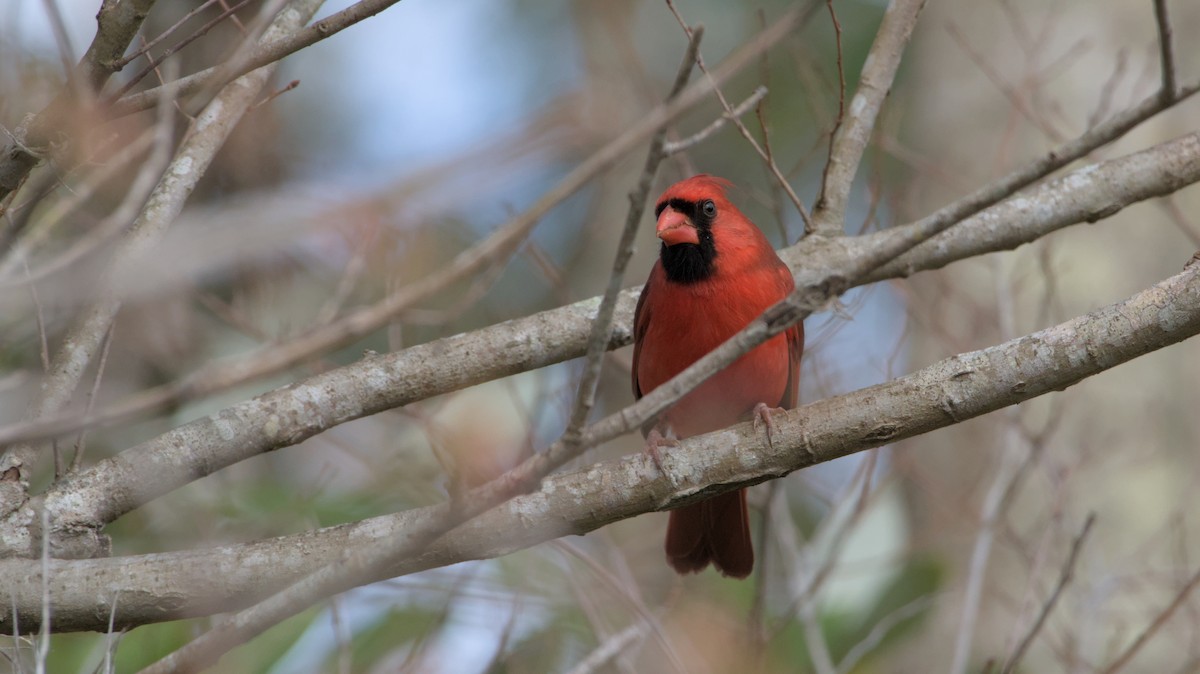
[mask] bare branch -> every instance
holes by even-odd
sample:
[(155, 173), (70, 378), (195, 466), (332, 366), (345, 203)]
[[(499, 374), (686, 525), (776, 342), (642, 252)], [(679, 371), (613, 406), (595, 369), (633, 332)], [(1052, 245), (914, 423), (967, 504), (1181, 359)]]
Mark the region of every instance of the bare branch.
[[(169, 47), (156, 57), (147, 57), (148, 63), (138, 72), (127, 80), (113, 97), (118, 98), (131, 90), (143, 79), (171, 56), (195, 40), (205, 35), (215, 26), (249, 3), (251, 0), (242, 0), (236, 4), (221, 12), (180, 42)], [(140, 51), (148, 54), (150, 44), (146, 44)], [(176, 26), (188, 19), (193, 14), (189, 12)], [(192, 12), (197, 11), (207, 5), (203, 5)], [(123, 65), (127, 63), (127, 59), (122, 59)], [(168, 33), (176, 28), (172, 27)]]
[(1101, 674), (1115, 674), (1126, 666), (1137, 654), (1146, 643), (1157, 634), (1162, 627), (1174, 614), (1200, 582), (1200, 571), (1196, 571), (1178, 592), (1172, 601), (1147, 627), (1121, 655), (1103, 670)]
[[(516, 249), (545, 213), (624, 157), (626, 153), (643, 143), (664, 123), (676, 117), (700, 102), (718, 85), (751, 64), (758, 55), (790, 34), (803, 18), (800, 10), (793, 10), (732, 53), (713, 71), (712, 78), (693, 83), (674, 101), (654, 107), (639, 123), (595, 153), (546, 193), (528, 210), (500, 227), (492, 237), (460, 254), (445, 267), (396, 293), (381, 303), (352, 313), (335, 323), (315, 329), (283, 344), (277, 344), (205, 368), (178, 382), (140, 393), (98, 413), (81, 424), (77, 415), (62, 415), (11, 426), (0, 432), (0, 445), (42, 435), (76, 431), (85, 426), (107, 424), (186, 399), (220, 390), (278, 372), (332, 348), (349, 342), (384, 326), (399, 312), (499, 256)], [(632, 318), (631, 312), (622, 324), (627, 326)], [(583, 355), (581, 348), (568, 358)], [(507, 356), (511, 349), (497, 349)]]
[(726, 113), (719, 117), (703, 129), (688, 137), (664, 144), (664, 154), (671, 155), (685, 151), (706, 140), (719, 130), (732, 118), (737, 118), (743, 115), (763, 100), (767, 94), (767, 88), (760, 86), (745, 100), (733, 108), (731, 113)]
[[(630, 204), (606, 291), (602, 297), (587, 343), (585, 364), (574, 405), (563, 438), (570, 444), (580, 442), (580, 433), (593, 407), (604, 354), (608, 351), (614, 327), (614, 315), (628, 262), (632, 255), (638, 229), (658, 166), (667, 155), (664, 150), (667, 127), (665, 123), (653, 136), (643, 169), (634, 192), (629, 195)], [(697, 60), (699, 45), (704, 33), (703, 26), (698, 26), (689, 33), (689, 41), (684, 57), (666, 101), (670, 102), (681, 93)]]
[(817, 233), (830, 237), (843, 235), (846, 205), (858, 166), (869, 142), (878, 114), (891, 87), (905, 48), (915, 27), (918, 15), (925, 5), (925, 0), (892, 0), (885, 13), (874, 43), (869, 52), (844, 124), (838, 127), (831, 142), (831, 151), (823, 176), (822, 188), (813, 213)]
[[(593, 299), (361, 361), (265, 394), (177, 428), (104, 461), (32, 500), (31, 507), (51, 507), (64, 528), (96, 528), (143, 504), (200, 476), (281, 446), (293, 444), (340, 423), (468, 386), (580, 356), (599, 302)], [(1012, 248), (1064, 226), (1114, 212), (1132, 202), (1169, 192), (1200, 180), (1200, 134), (1191, 134), (1145, 151), (1083, 168), (967, 220), (947, 233), (918, 246), (913, 252), (872, 275), (882, 278), (936, 267), (986, 251)], [(783, 254), (796, 268), (805, 260), (797, 279), (804, 284), (818, 284), (826, 272), (856, 266), (891, 230), (860, 237), (832, 240), (807, 238)], [(640, 289), (623, 290), (617, 307), (612, 349), (630, 343), (633, 307)], [(29, 424), (0, 430), (0, 443), (10, 441), (12, 432), (28, 432)], [(333, 397), (326, 391), (343, 391)]]
[(1025, 652), (1041, 630), (1065, 588), (1072, 579), (1078, 556), (1090, 532), (1095, 520), (1095, 513), (1089, 513), (1081, 530), (1074, 540), (1058, 581), (1050, 596), (1043, 605), (1038, 616), (1023, 639), (1004, 664), (1000, 674), (1009, 674), (1015, 670)]
[[(895, 380), (776, 415), (778, 430), (769, 446), (749, 423), (682, 441), (680, 449), (663, 457), (664, 476), (646, 457), (635, 455), (547, 478), (537, 492), (516, 498), (473, 520), (410, 557), (396, 559), (359, 583), (398, 576), (470, 559), (494, 557), (568, 534), (582, 534), (623, 518), (694, 502), (712, 495), (779, 477), (801, 468), (938, 429), (1066, 387), (1143, 354), (1200, 334), (1200, 264), (1197, 260), (1176, 275), (1125, 300), (1036, 333), (978, 351), (957, 355)], [(223, 611), (252, 602), (357, 548), (408, 536), (445, 512), (444, 504), (287, 537), (206, 550), (87, 560), (49, 560), (51, 593), (56, 599), (55, 621), (60, 631), (104, 628), (111, 606), (105, 598), (118, 589), (122, 597), (115, 624), (119, 627)], [(39, 559), (0, 559), (0, 577), (8, 578), (22, 631), (36, 631), (40, 613)]]
[[(274, 69), (265, 68), (231, 84), (199, 116), (177, 151), (168, 170), (162, 175), (114, 258), (111, 269), (120, 270), (150, 250), (181, 211), (186, 200), (244, 111), (254, 102)], [(96, 303), (84, 309), (69, 329), (31, 411), (34, 418), (58, 411), (69, 401), (89, 364), (102, 343), (120, 306), (120, 300), (106, 292)], [(275, 39), (296, 29), (310, 18), (320, 5), (320, 0), (295, 0), (293, 11), (283, 13), (268, 31), (268, 39)], [(36, 455), (31, 446), (17, 446), (0, 458), (0, 467), (18, 467), (24, 475)], [(112, 284), (111, 276), (103, 285)]]
[[(116, 68), (114, 66), (131, 43), (154, 4), (154, 0), (104, 0), (97, 15), (97, 33), (78, 67), (76, 80), (87, 86), (90, 93), (97, 93)], [(41, 156), (30, 148), (42, 149), (49, 145), (49, 140), (63, 129), (62, 122), (76, 111), (76, 106), (80, 104), (73, 89), (68, 86), (50, 104), (19, 129), (7, 145), (0, 149), (0, 201), (19, 187), (34, 166), (41, 160)], [(158, 99), (157, 95), (146, 98), (143, 110), (152, 107)]]
[[(812, 218), (802, 201), (774, 161), (771, 155), (758, 143), (725, 97), (718, 84), (714, 82), (713, 87), (714, 92), (725, 111), (725, 116), (764, 161), (780, 188), (786, 193), (805, 223), (806, 231), (812, 227)], [(685, 33), (691, 36), (692, 31), (674, 4), (673, 0), (666, 0), (666, 4)], [(712, 80), (712, 74), (708, 72), (703, 57), (698, 53), (695, 62), (705, 76)], [(814, 10), (810, 9), (802, 21), (803, 24)], [(810, 8), (818, 7), (815, 2), (810, 4)]]
[(1162, 83), (1160, 95), (1164, 101), (1175, 101), (1178, 96), (1176, 74), (1176, 63), (1172, 41), (1172, 30), (1167, 5), (1167, 0), (1154, 0), (1155, 15), (1159, 38)]

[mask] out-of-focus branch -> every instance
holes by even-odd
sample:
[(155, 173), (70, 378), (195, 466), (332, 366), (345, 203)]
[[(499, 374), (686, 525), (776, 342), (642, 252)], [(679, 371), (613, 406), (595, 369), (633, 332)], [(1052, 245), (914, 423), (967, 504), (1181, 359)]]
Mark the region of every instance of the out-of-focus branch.
[[(161, 176), (114, 257), (110, 270), (120, 270), (145, 256), (179, 214), (198, 181), (247, 108), (254, 103), (274, 69), (269, 67), (254, 72), (230, 84), (196, 118), (167, 169)], [(94, 355), (98, 351), (121, 304), (120, 298), (106, 291), (100, 299), (85, 309), (69, 329), (42, 384), (31, 415), (37, 417), (58, 411), (69, 401)], [(293, 0), (271, 25), (266, 34), (268, 41), (295, 30), (307, 22), (320, 6), (322, 0)], [(0, 472), (16, 467), (23, 479), (37, 452), (29, 445), (18, 445), (0, 457)], [(103, 542), (86, 536), (83, 551), (55, 550), (66, 557), (94, 553), (97, 546), (103, 550)], [(13, 504), (1, 504), (0, 511), (7, 512)], [(100, 283), (107, 285), (112, 282), (111, 275)]]
[[(615, 311), (629, 260), (632, 256), (637, 233), (653, 181), (660, 163), (668, 154), (663, 150), (668, 127), (664, 124), (653, 135), (643, 169), (634, 191), (629, 196), (629, 207), (618, 245), (612, 271), (587, 342), (584, 368), (563, 438), (569, 443), (578, 443), (580, 432), (593, 408), (604, 357), (612, 338)], [(697, 62), (699, 46), (704, 33), (703, 25), (688, 31), (688, 46), (672, 87), (666, 98), (668, 102), (678, 96), (689, 80), (691, 71)]]
[(878, 114), (894, 80), (901, 58), (916, 25), (918, 16), (925, 4), (925, 0), (892, 0), (889, 4), (860, 76), (858, 87), (841, 125), (837, 127), (831, 143), (831, 149), (824, 173), (822, 188), (813, 213), (817, 233), (829, 237), (843, 235), (846, 205), (859, 164), (870, 139)]
[[(802, 468), (941, 428), (1066, 387), (1134, 358), (1200, 333), (1200, 261), (1194, 261), (1178, 274), (1127, 299), (1058, 325), (987, 349), (958, 355), (892, 381), (776, 414), (777, 430), (769, 446), (749, 423), (689, 439), (663, 457), (663, 474), (645, 456), (637, 455), (546, 478), (539, 491), (513, 499), (454, 530), (418, 554), (399, 560), (360, 582), (368, 582), (468, 560), (495, 557), (568, 534), (582, 534), (623, 518), (694, 502), (718, 493), (779, 477)], [(121, 593), (114, 624), (120, 627), (224, 611), (251, 603), (338, 557), (346, 550), (405, 535), (445, 509), (435, 506), (282, 538), (206, 550), (89, 560), (50, 560), (50, 594), (56, 603), (55, 623), (61, 631), (105, 628), (115, 593)], [(41, 607), (41, 561), (34, 559), (0, 559), (0, 575), (8, 580), (22, 630), (37, 630)], [(9, 631), (11, 617), (0, 613), (0, 626)]]
[(125, 96), (112, 104), (109, 113), (118, 116), (126, 115), (152, 107), (159, 88), (166, 87), (173, 97), (183, 97), (205, 88), (220, 84), (219, 79), (238, 77), (256, 69), (283, 59), (289, 55), (334, 35), (397, 4), (401, 0), (361, 0), (356, 3), (299, 31), (261, 45), (235, 69), (224, 72), (221, 66), (216, 66), (148, 90)]
[[(102, 238), (91, 232), (82, 240), (75, 243), (65, 252), (31, 270), (27, 277), (22, 273), (29, 264), (34, 251), (44, 244), (60, 225), (65, 222), (96, 192), (97, 188), (119, 172), (124, 170), (147, 149), (156, 138), (158, 127), (147, 129), (135, 140), (127, 144), (105, 163), (72, 185), (70, 194), (54, 203), (35, 225), (22, 232), (20, 237), (7, 246), (0, 242), (0, 250), (5, 251), (0, 258), (0, 291), (18, 287), (28, 281), (37, 282), (57, 270), (65, 267), (76, 261), (80, 252), (94, 248)], [(22, 209), (22, 214), (33, 211), (32, 204)]]
[[(405, 287), (382, 302), (350, 314), (334, 323), (317, 328), (282, 344), (274, 344), (244, 355), (213, 364), (177, 382), (139, 393), (83, 420), (74, 415), (64, 415), (27, 422), (0, 429), (0, 444), (78, 430), (84, 426), (106, 424), (186, 399), (203, 395), (281, 371), (327, 350), (352, 341), (385, 325), (400, 311), (425, 298), (448, 283), (515, 248), (545, 213), (623, 157), (650, 137), (660, 125), (675, 118), (703, 100), (712, 90), (712, 86), (723, 82), (752, 63), (758, 55), (791, 33), (803, 18), (799, 9), (790, 12), (728, 56), (713, 72), (713, 78), (695, 82), (674, 100), (655, 107), (637, 124), (592, 155), (526, 211), (502, 226), (487, 240), (461, 253), (445, 267), (415, 283)], [(568, 357), (583, 355), (581, 350)], [(499, 351), (506, 356), (508, 348)]]
[[(851, 265), (843, 278), (834, 273), (813, 286), (802, 287), (766, 312), (729, 340), (633, 404), (589, 426), (580, 433), (578, 443), (560, 440), (499, 478), (455, 500), (431, 508), (430, 516), (399, 535), (361, 548), (341, 550), (336, 559), (261, 602), (228, 617), (190, 643), (144, 670), (147, 674), (176, 671), (191, 671), (211, 664), (226, 651), (323, 598), (365, 582), (402, 560), (420, 554), (451, 529), (470, 525), (472, 520), (540, 483), (544, 476), (575, 455), (577, 448), (595, 446), (637, 428), (700, 383), (750, 349), (797, 322), (830, 299), (844, 293), (849, 281), (864, 276), (871, 268), (899, 254), (916, 242), (913, 237), (930, 235), (954, 223), (935, 216), (920, 223), (915, 233), (883, 242), (881, 246)], [(940, 401), (940, 409), (953, 422), (975, 415), (958, 413), (952, 406), (972, 407), (974, 400), (960, 402), (950, 395)], [(805, 452), (812, 454), (807, 431), (798, 433)], [(710, 493), (714, 481), (706, 480), (694, 488), (701, 493)], [(1039, 364), (1057, 372), (1063, 368), (1061, 362)], [(1096, 345), (1090, 342), (1082, 346), (1091, 357)], [(899, 439), (899, 435), (877, 434), (884, 441)], [(972, 370), (954, 373), (956, 379), (976, 372)], [(1043, 359), (1035, 357), (1020, 365), (1037, 364)], [(1022, 386), (1015, 386), (1009, 395), (1024, 393)], [(1004, 378), (989, 372), (988, 381)], [(1164, 321), (1162, 311), (1155, 315)], [(1080, 357), (1070, 356), (1072, 364)]]
[(1172, 601), (1134, 640), (1110, 665), (1103, 670), (1101, 674), (1116, 674), (1124, 668), (1151, 639), (1155, 636), (1186, 600), (1194, 589), (1200, 584), (1200, 570), (1197, 570), (1178, 592)]
[[(91, 94), (96, 94), (116, 69), (114, 67), (137, 33), (156, 0), (105, 0), (97, 15), (97, 33), (76, 70), (74, 81), (75, 86)], [(63, 132), (64, 122), (77, 112), (77, 106), (91, 102), (78, 100), (77, 92), (68, 86), (45, 108), (15, 131), (14, 136), (0, 150), (0, 201), (19, 187), (29, 172), (42, 158), (34, 152), (47, 148), (56, 135)], [(156, 104), (158, 96), (151, 96), (146, 101), (145, 110)]]
[[(940, 268), (952, 262), (988, 252), (1013, 249), (1063, 227), (1109, 217), (1129, 204), (1170, 193), (1200, 180), (1200, 146), (1194, 133), (1131, 155), (1091, 165), (998, 204), (923, 243), (861, 279), (863, 283), (908, 276), (916, 272)], [(583, 334), (573, 316), (597, 306), (595, 298), (488, 328), (481, 335), (481, 344), (497, 343), (498, 335), (513, 332), (497, 361), (459, 354), (454, 363), (470, 362), (479, 377), (455, 368), (440, 393), (583, 355)], [(182, 381), (140, 393), (91, 416), (63, 415), (0, 427), (0, 444), (36, 439), (111, 422), (251, 378), (257, 363), (256, 354), (217, 364)], [(806, 239), (780, 253), (802, 282), (815, 282), (829, 269), (843, 269), (887, 237), (903, 235), (916, 227), (915, 223), (863, 236)], [(1082, 154), (1120, 135), (1162, 108), (1152, 96), (1137, 107), (1086, 133), (1088, 144), (1073, 141), (1035, 162), (1038, 170), (1018, 171), (1028, 180), (1031, 173), (1049, 173), (1050, 165), (1062, 161), (1066, 149)], [(623, 291), (612, 349), (628, 344), (633, 307), (640, 288)], [(399, 392), (407, 388), (406, 381), (392, 382)], [(556, 348), (534, 353), (552, 341)], [(1186, 95), (1194, 94), (1200, 87), (1191, 86)], [(397, 405), (413, 401), (405, 395)]]
[(1165, 101), (1174, 101), (1178, 95), (1177, 89), (1176, 64), (1172, 40), (1172, 29), (1166, 0), (1154, 0), (1155, 15), (1159, 38), (1161, 78), (1162, 82), (1160, 93), (1161, 98)]
[(1055, 607), (1060, 596), (1073, 577), (1078, 557), (1095, 521), (1095, 513), (1089, 513), (1081, 530), (1074, 540), (1066, 560), (1054, 589), (1042, 607), (1037, 617), (1026, 634), (1018, 645), (1006, 660), (999, 674), (1010, 674), (1015, 670), (1026, 651), (1043, 627), (1046, 620)]
[[(714, 83), (714, 92), (725, 111), (725, 117), (729, 120), (765, 163), (769, 171), (785, 194), (789, 197), (805, 224), (806, 232), (812, 229), (812, 218), (807, 209), (770, 154), (754, 137), (742, 121), (739, 114), (726, 98), (718, 85)], [(691, 30), (672, 0), (666, 0), (666, 4), (682, 28), (690, 37)], [(696, 64), (707, 77), (711, 78), (702, 56), (697, 54)], [(811, 2), (803, 23), (814, 13), (818, 3)]]
[[(97, 464), (33, 499), (33, 505), (46, 504), (67, 527), (95, 528), (195, 478), (272, 449), (293, 444), (340, 423), (465, 387), (580, 356), (599, 301), (592, 299), (468, 333), (445, 338), (339, 368), (264, 394), (184, 425)], [(1173, 191), (1200, 180), (1200, 134), (1191, 134), (1142, 152), (1086, 167), (970, 218), (871, 275), (870, 280), (944, 266), (952, 261), (989, 251), (1013, 248), (1062, 227), (1090, 219), (1098, 213), (1111, 214), (1127, 204)], [(797, 277), (804, 284), (817, 283), (824, 268), (845, 269), (866, 256), (874, 242), (889, 235), (886, 231), (862, 237), (831, 239), (813, 237), (784, 252), (794, 265), (803, 264)], [(630, 343), (632, 315), (639, 289), (623, 290), (616, 311), (612, 348)]]
[(664, 147), (664, 153), (670, 155), (687, 150), (696, 145), (706, 140), (719, 130), (731, 119), (742, 116), (761, 102), (768, 92), (766, 87), (760, 86), (746, 99), (731, 110), (715, 120), (706, 127), (686, 138), (666, 143)]

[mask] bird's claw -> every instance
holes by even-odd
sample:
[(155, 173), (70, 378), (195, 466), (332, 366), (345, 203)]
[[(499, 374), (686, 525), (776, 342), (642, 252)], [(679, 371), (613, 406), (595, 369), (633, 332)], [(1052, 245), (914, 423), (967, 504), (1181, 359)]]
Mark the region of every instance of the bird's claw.
[(756, 434), (761, 426), (765, 426), (766, 437), (768, 447), (773, 448), (773, 437), (776, 427), (771, 415), (774, 412), (783, 412), (782, 408), (772, 408), (761, 402), (759, 402), (753, 409), (752, 423)]
[(669, 431), (666, 436), (656, 427), (650, 430), (646, 436), (646, 444), (644, 450), (660, 473), (672, 480), (670, 473), (663, 467), (662, 454), (661, 448), (665, 447), (676, 447), (680, 443)]

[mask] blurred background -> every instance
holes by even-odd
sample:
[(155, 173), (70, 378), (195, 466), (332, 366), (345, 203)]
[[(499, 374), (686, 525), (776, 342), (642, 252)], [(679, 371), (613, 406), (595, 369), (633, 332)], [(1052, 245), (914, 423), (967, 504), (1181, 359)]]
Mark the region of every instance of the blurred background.
[[(495, 560), (467, 563), (365, 587), (316, 606), (228, 655), (219, 670), (230, 672), (839, 672), (999, 671), (1049, 598), (1090, 512), (1097, 518), (1059, 601), (1018, 669), (1030, 672), (1100, 672), (1171, 605), (1200, 564), (1198, 507), (1200, 348), (1194, 340), (1157, 352), (1058, 393), (932, 434), (807, 470), (751, 490), (760, 573), (746, 582), (670, 573), (661, 554), (667, 515), (655, 513)], [(668, 6), (654, 0), (405, 2), (285, 60), (266, 99), (247, 114), (162, 244), (162, 266), (130, 273), (140, 280), (121, 309), (94, 401), (90, 374), (73, 404), (84, 410), (187, 375), (214, 360), (278, 342), (372, 303), (439, 268), (528, 206), (576, 165), (663, 100), (687, 42)], [(1158, 45), (1152, 3), (1139, 0), (984, 0), (928, 4), (860, 171), (846, 227), (850, 235), (911, 221), (1019, 166), (1157, 91)], [(287, 534), (438, 502), (446, 497), (446, 469), (491, 472), (553, 442), (565, 425), (580, 367), (572, 362), (490, 383), (343, 425), (309, 440), (216, 473), (130, 514), (108, 527), (116, 555), (178, 550)], [(893, 378), (960, 352), (986, 347), (1115, 302), (1178, 271), (1200, 244), (1200, 194), (1192, 188), (1003, 253), (847, 293), (842, 311), (809, 319), (801, 400), (811, 401)], [(177, 405), (161, 415), (78, 436), (85, 466), (211, 411), (325, 368), (599, 295), (607, 281), (628, 199), (645, 157), (641, 148), (546, 215), (520, 250), (397, 317), (385, 330), (285, 373)], [(19, 420), (41, 374), (40, 323), (52, 345), (85, 302), (120, 229), (105, 226), (148, 157), (153, 111), (93, 129), (39, 191), (18, 193), (0, 247), (0, 423)], [(816, 193), (839, 102), (838, 45), (828, 8), (818, 5), (804, 26), (723, 88), (732, 103), (765, 84), (770, 94), (745, 120), (809, 206)], [(97, 0), (0, 0), (0, 123), (10, 130), (47, 104), (93, 36)], [(654, 191), (697, 171), (735, 181), (734, 201), (781, 247), (798, 241), (804, 225), (749, 143), (728, 127), (690, 151), (663, 162)], [(195, 620), (140, 627), (114, 640), (90, 633), (52, 636), (48, 672), (92, 672), (113, 647), (117, 671), (134, 671), (183, 644), (209, 623)], [(684, 19), (707, 27), (700, 50), (710, 68), (792, 6), (778, 1), (677, 0)], [(1125, 670), (1200, 671), (1200, 599), (1186, 596)], [(885, 9), (883, 1), (836, 1), (848, 98)], [(261, 3), (252, 2), (172, 57), (184, 75), (212, 64), (240, 40)], [(1196, 129), (1197, 103), (1189, 100), (1088, 159), (1118, 157)], [(1200, 4), (1176, 0), (1171, 7), (1182, 84), (1200, 78)], [(607, 359), (599, 415), (631, 403), (628, 348)], [(153, 40), (200, 3), (159, 0), (143, 33)], [(658, 251), (647, 217), (626, 285), (642, 283)], [(680, 119), (673, 135), (689, 136), (722, 113), (711, 100)], [(33, 644), (7, 639), (0, 669), (31, 667)], [(585, 463), (638, 451), (642, 439), (632, 435), (588, 454)], [(187, 35), (222, 10), (207, 5), (175, 35)], [(54, 39), (54, 7), (62, 16), (66, 39)], [(34, 492), (54, 478), (46, 465)]]

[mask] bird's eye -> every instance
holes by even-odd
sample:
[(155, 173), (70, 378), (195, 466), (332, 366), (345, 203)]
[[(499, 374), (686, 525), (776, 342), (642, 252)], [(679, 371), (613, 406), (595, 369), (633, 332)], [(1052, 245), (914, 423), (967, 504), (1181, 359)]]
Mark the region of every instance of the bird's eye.
[(703, 214), (708, 217), (713, 217), (716, 213), (716, 206), (712, 200), (707, 200), (702, 203), (701, 208)]

